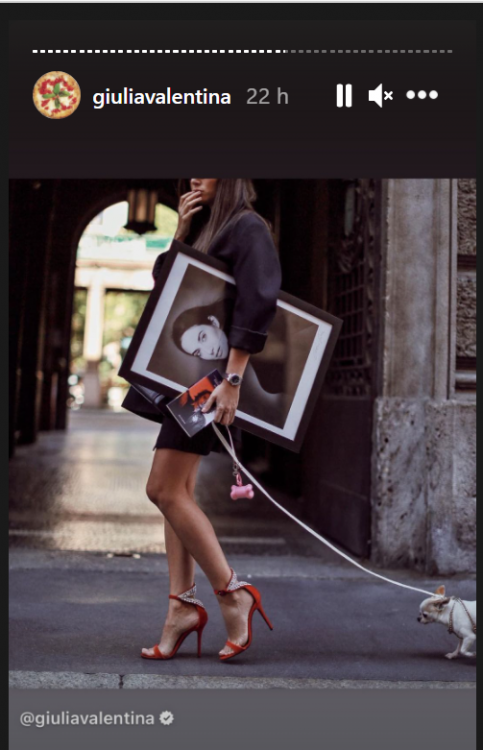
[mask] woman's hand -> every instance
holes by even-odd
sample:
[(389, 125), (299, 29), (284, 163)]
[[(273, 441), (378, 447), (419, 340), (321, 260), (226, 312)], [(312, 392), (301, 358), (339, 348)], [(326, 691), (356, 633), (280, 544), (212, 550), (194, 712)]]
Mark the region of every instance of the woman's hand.
[(202, 205), (198, 205), (201, 199), (201, 192), (198, 190), (194, 190), (182, 195), (179, 202), (178, 211), (178, 226), (174, 238), (180, 241), (184, 241), (188, 235), (190, 230), (193, 215), (202, 209)]
[(214, 390), (202, 408), (202, 412), (205, 413), (209, 411), (216, 400), (216, 410), (214, 420), (216, 422), (228, 426), (234, 421), (235, 415), (239, 400), (239, 396), (240, 386), (233, 386), (224, 379)]

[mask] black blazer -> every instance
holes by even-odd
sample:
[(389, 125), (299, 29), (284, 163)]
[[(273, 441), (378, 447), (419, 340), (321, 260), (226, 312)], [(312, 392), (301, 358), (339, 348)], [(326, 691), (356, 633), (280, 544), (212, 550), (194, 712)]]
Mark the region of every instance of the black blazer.
[[(271, 323), (275, 315), (277, 299), (281, 288), (281, 269), (277, 251), (275, 247), (269, 230), (263, 220), (256, 213), (246, 212), (233, 223), (229, 223), (215, 239), (209, 248), (207, 254), (218, 258), (226, 263), (228, 272), (234, 277), (236, 284), (236, 298), (228, 338), (229, 347), (241, 348), (253, 354), (263, 350)], [(150, 405), (134, 388), (130, 388), (122, 406), (127, 409), (156, 422), (162, 422), (166, 411), (162, 401), (157, 408)], [(156, 260), (153, 269), (153, 278), (157, 279), (166, 256), (163, 252)]]

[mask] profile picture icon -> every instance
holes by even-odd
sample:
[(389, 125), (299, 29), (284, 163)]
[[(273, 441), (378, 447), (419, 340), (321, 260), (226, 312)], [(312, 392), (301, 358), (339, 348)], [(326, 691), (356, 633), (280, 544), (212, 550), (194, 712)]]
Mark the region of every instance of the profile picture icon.
[(68, 117), (73, 114), (79, 105), (81, 97), (81, 93), (80, 88), (76, 80), (70, 75), (61, 71), (55, 71), (44, 74), (35, 84), (32, 93), (34, 105), (41, 114), (51, 119), (62, 119)]

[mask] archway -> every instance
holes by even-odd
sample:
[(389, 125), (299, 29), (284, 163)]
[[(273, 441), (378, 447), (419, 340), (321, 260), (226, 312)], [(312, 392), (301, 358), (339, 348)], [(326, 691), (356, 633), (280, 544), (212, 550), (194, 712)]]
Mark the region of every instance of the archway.
[(157, 203), (155, 218), (156, 230), (140, 236), (125, 228), (128, 212), (128, 201), (120, 201), (103, 208), (87, 225), (81, 235), (77, 247), (70, 355), (69, 394), (68, 405), (76, 410), (82, 407), (119, 409), (127, 384), (116, 374), (153, 285), (152, 268), (157, 255), (169, 249), (177, 224), (177, 213), (166, 205)]

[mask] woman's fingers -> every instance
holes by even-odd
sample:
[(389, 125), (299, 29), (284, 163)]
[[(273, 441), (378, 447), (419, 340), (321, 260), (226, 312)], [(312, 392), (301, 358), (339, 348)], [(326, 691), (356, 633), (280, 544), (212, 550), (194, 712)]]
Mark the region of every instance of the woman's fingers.
[(217, 406), (215, 413), (214, 421), (218, 423), (219, 422), (221, 423), (224, 417), (225, 413), (225, 411), (223, 407)]
[(225, 421), (224, 421), (226, 417), (229, 412), (229, 408), (221, 404), (217, 404), (215, 414), (215, 418), (214, 418), (216, 422), (220, 422), (221, 424), (225, 424)]
[(183, 219), (188, 217), (190, 212), (194, 209), (193, 208), (197, 207), (201, 209), (203, 207), (201, 206), (197, 206), (198, 199), (195, 201), (188, 202), (179, 210), (179, 214)]
[(221, 421), (221, 424), (228, 426), (234, 421), (234, 416), (235, 414), (233, 410), (226, 410)]
[(206, 401), (201, 410), (204, 414), (205, 413), (209, 411), (213, 403), (215, 397), (213, 392)]
[[(214, 416), (214, 422), (228, 426), (234, 421), (236, 410), (236, 404), (234, 404), (232, 398), (227, 399), (227, 395), (223, 393), (223, 384), (219, 384), (214, 390), (206, 401), (202, 408), (202, 412), (208, 412), (216, 399), (216, 408)], [(217, 399), (220, 399), (223, 403), (219, 403)]]
[(201, 195), (198, 193), (199, 194), (194, 194), (188, 198), (186, 200), (183, 204), (183, 208), (184, 206), (185, 208), (190, 205), (197, 202), (201, 199)]
[(226, 409), (222, 407), (217, 407), (215, 412), (214, 421), (223, 425), (229, 426), (234, 420), (235, 413), (233, 411)]
[[(206, 413), (206, 412), (210, 410), (219, 393), (219, 386), (217, 386), (210, 395), (205, 402), (202, 408), (202, 412)], [(217, 404), (217, 408), (220, 408), (220, 405)]]
[(180, 204), (183, 203), (191, 196), (196, 192), (200, 192), (198, 191), (188, 191), (180, 196), (179, 202)]
[(179, 207), (185, 206), (186, 204), (193, 200), (199, 199), (201, 195), (199, 191), (192, 191), (182, 195), (179, 202)]
[(201, 210), (202, 210), (202, 206), (200, 206), (192, 209), (185, 214), (184, 213), (184, 218), (187, 219), (191, 218), (193, 215)]

